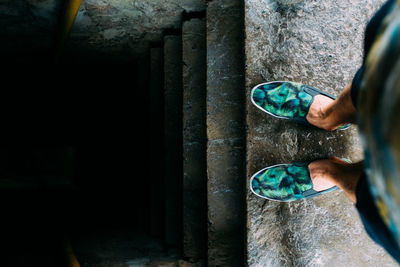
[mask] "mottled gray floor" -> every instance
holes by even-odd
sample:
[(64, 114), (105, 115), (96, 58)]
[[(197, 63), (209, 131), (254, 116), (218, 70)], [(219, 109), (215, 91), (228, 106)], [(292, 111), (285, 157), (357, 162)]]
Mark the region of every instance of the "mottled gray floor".
[[(261, 82), (277, 80), (287, 80), (305, 83), (337, 95), (352, 78), (361, 63), (364, 28), (368, 20), (383, 1), (354, 0), (332, 1), (295, 1), (296, 4), (289, 5), (284, 1), (262, 0), (245, 0), (246, 46), (246, 84), (248, 96), (252, 87)], [(365, 232), (354, 206), (342, 192), (335, 192), (313, 199), (286, 204), (267, 201), (256, 197), (248, 190), (247, 202), (248, 214), (248, 266), (397, 266), (386, 252), (372, 242)], [(363, 158), (356, 127), (342, 132), (326, 132), (301, 126), (274, 118), (253, 107), (248, 98), (247, 115), (248, 138), (247, 145), (247, 178), (260, 169), (273, 164), (286, 163), (296, 160), (307, 160), (336, 156), (350, 159), (354, 162)]]

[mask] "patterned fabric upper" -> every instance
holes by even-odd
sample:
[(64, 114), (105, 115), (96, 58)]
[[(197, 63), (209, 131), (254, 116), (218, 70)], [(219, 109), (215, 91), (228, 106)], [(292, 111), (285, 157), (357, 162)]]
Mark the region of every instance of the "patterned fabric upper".
[(296, 163), (279, 165), (268, 168), (256, 174), (251, 182), (251, 186), (254, 192), (259, 195), (266, 198), (284, 201), (290, 201), (303, 198), (302, 193), (313, 188), (312, 182), (309, 175), (308, 163)]
[(359, 93), (357, 107), (359, 114), (359, 127), (362, 143), (365, 153), (365, 160), (366, 172), (371, 192), (381, 216), (397, 241), (400, 245), (400, 115), (400, 1), (391, 0), (380, 10), (385, 13), (380, 20), (373, 19), (368, 26), (366, 34), (365, 55), (361, 77), (358, 81)]
[(291, 119), (296, 118), (305, 118), (312, 101), (312, 96), (304, 92), (303, 88), (305, 85), (299, 83), (287, 82), (274, 82), (262, 85), (255, 89), (252, 97), (256, 104), (268, 112), (274, 115)]

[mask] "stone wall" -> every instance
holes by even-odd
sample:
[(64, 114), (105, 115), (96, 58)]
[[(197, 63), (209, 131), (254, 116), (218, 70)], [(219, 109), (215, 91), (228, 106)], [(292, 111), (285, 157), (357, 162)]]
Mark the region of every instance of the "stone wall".
[[(154, 0), (150, 1), (134, 0), (83, 0), (71, 32), (66, 49), (73, 56), (77, 49), (92, 53), (104, 53), (122, 58), (132, 55), (141, 54), (148, 48), (146, 43), (150, 41), (162, 42), (162, 30), (170, 28), (179, 28), (181, 24), (181, 16), (183, 12), (196, 12), (205, 10), (205, 0)], [(16, 55), (24, 60), (23, 53), (37, 53), (50, 48), (54, 45), (54, 36), (63, 1), (59, 0), (28, 0), (14, 1), (6, 0), (0, 2), (0, 36), (3, 36), (3, 41), (0, 47), (9, 54), (16, 50)]]
[(142, 53), (142, 49), (147, 49), (147, 47), (143, 47), (145, 42), (149, 41), (154, 42), (162, 42), (162, 30), (172, 28), (179, 28), (181, 25), (181, 16), (182, 12), (193, 12), (205, 10), (205, 2), (202, 0), (156, 0), (149, 1), (135, 0), (126, 1), (116, 0), (83, 0), (71, 33), (70, 45), (79, 46), (82, 42), (89, 47), (103, 51), (113, 51), (130, 50), (130, 53)]

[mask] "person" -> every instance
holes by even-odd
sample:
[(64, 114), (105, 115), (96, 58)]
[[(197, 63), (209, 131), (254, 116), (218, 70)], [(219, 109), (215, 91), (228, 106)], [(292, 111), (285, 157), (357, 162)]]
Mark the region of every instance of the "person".
[(339, 158), (320, 159), (304, 163), (281, 164), (265, 168), (254, 175), (250, 181), (253, 192), (259, 196), (269, 199), (281, 201), (289, 201), (311, 197), (340, 188), (355, 204), (366, 231), (374, 241), (382, 247), (400, 264), (400, 121), (400, 0), (388, 0), (376, 13), (367, 25), (364, 42), (364, 56), (362, 65), (355, 75), (351, 83), (346, 86), (336, 99), (310, 86), (288, 82), (273, 82), (257, 85), (252, 91), (252, 101), (257, 107), (274, 116), (308, 124), (329, 131), (345, 129), (348, 123), (357, 124), (364, 152), (364, 161), (351, 163)]

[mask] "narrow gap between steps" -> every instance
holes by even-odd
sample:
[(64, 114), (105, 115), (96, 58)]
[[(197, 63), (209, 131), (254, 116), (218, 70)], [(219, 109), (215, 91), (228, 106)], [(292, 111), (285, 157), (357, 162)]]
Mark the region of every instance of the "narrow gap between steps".
[(189, 12), (185, 11), (182, 13), (182, 21), (187, 21), (192, 19), (197, 18), (201, 19), (206, 17), (206, 10), (204, 10), (202, 11)]
[(164, 29), (163, 32), (163, 36), (169, 35), (178, 36), (182, 34), (182, 29), (180, 28), (166, 28), (168, 29)]

